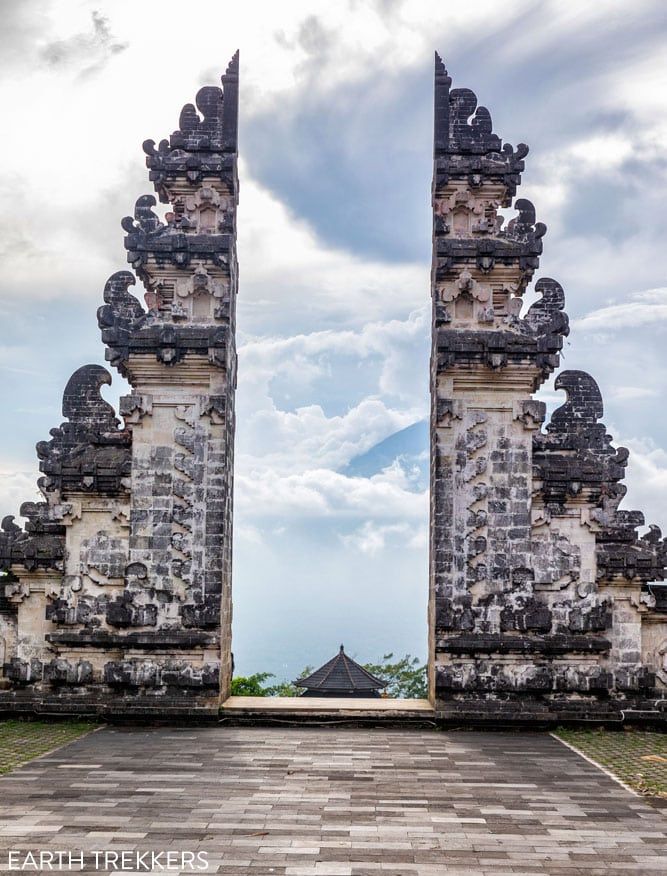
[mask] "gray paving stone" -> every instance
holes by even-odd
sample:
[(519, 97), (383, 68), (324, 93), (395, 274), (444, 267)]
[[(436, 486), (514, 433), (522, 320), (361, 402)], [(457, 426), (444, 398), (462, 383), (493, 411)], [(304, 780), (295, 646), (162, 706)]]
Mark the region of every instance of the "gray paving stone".
[(7, 871), (7, 850), (149, 850), (206, 851), (210, 864), (208, 872), (248, 876), (466, 876), (492, 874), (574, 876), (581, 874), (667, 872), (667, 823), (664, 814), (627, 792), (595, 767), (546, 734), (531, 734), (330, 728), (221, 728), (191, 730), (109, 728), (81, 739), (0, 779), (0, 870)]

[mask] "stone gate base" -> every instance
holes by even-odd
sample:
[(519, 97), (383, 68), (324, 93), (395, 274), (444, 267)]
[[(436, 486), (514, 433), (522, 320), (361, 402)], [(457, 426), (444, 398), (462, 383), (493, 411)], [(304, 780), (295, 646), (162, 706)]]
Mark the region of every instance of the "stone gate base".
[(66, 696), (56, 693), (40, 696), (31, 692), (11, 691), (0, 694), (0, 717), (19, 716), (64, 718), (69, 717), (98, 719), (111, 723), (193, 723), (197, 724), (216, 723), (219, 718), (219, 701), (217, 697), (196, 699), (191, 696), (156, 697), (134, 696), (109, 698), (102, 693), (92, 695)]
[(217, 698), (125, 696), (111, 700), (102, 694), (64, 697), (57, 692), (40, 696), (28, 691), (1, 691), (0, 696), (0, 717), (19, 716), (38, 718), (91, 718), (111, 723), (144, 724), (276, 724), (295, 725), (349, 723), (364, 725), (404, 724), (409, 725), (429, 724), (444, 727), (476, 727), (482, 729), (532, 728), (541, 729), (564, 725), (649, 726), (667, 730), (667, 700), (636, 699), (632, 701), (622, 701), (605, 698), (548, 700), (540, 697), (499, 697), (492, 701), (467, 697), (438, 702), (435, 706), (427, 699), (385, 699), (293, 697), (230, 697), (220, 704)]

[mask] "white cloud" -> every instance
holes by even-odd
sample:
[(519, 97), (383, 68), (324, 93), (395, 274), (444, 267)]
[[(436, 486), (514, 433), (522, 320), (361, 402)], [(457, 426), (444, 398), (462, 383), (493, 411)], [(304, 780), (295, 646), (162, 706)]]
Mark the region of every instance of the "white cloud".
[(297, 474), (280, 474), (272, 469), (241, 470), (236, 476), (236, 509), (242, 520), (270, 517), (285, 519), (289, 517), (313, 519), (337, 517), (343, 519), (365, 518), (378, 520), (397, 519), (423, 519), (428, 504), (427, 493), (413, 492), (411, 480), (399, 465), (395, 465), (370, 478), (349, 477), (329, 469), (313, 468)]
[(257, 546), (264, 543), (264, 539), (260, 528), (249, 523), (236, 520), (234, 526), (234, 537), (237, 542), (240, 541), (251, 546)]
[(358, 329), (316, 331), (289, 336), (245, 337), (239, 345), (240, 379), (247, 388), (252, 387), (253, 407), (257, 406), (257, 396), (269, 396), (269, 384), (278, 378), (291, 381), (295, 388), (310, 386), (318, 380), (329, 378), (333, 382), (337, 380), (335, 363), (341, 366), (343, 362), (356, 363), (360, 385), (369, 387), (367, 392), (398, 398), (416, 420), (426, 411), (428, 360), (430, 333), (430, 311), (423, 307), (408, 314), (406, 318), (367, 323)]
[(339, 331), (333, 330), (318, 331), (282, 337), (273, 336), (245, 338), (240, 345), (239, 354), (243, 361), (244, 368), (254, 376), (258, 374), (265, 376), (273, 373), (276, 366), (280, 368), (293, 367), (295, 373), (303, 367), (314, 368), (322, 355), (354, 356), (363, 359), (373, 355), (389, 356), (397, 347), (414, 349), (415, 345), (428, 337), (430, 332), (430, 322), (427, 322), (425, 307), (409, 314), (405, 320), (394, 319), (383, 322), (367, 323), (357, 330), (348, 329)]
[(645, 438), (624, 438), (614, 443), (628, 447), (630, 453), (626, 481), (628, 492), (622, 503), (623, 508), (640, 510), (644, 513), (647, 524), (652, 523), (660, 525), (665, 535), (667, 535), (667, 450), (657, 446), (652, 440)]
[(97, 10), (92, 10), (90, 28), (62, 39), (58, 39), (48, 42), (39, 49), (39, 60), (50, 68), (76, 68), (80, 77), (89, 76), (99, 71), (111, 58), (127, 49), (128, 43), (116, 41), (110, 31), (108, 19)]
[(7, 515), (12, 515), (20, 522), (19, 509), (22, 503), (28, 501), (43, 501), (42, 496), (36, 485), (38, 476), (37, 465), (33, 471), (17, 460), (5, 460), (0, 465), (0, 519)]
[(420, 525), (412, 525), (406, 522), (378, 525), (375, 521), (369, 520), (351, 534), (341, 535), (341, 541), (347, 547), (351, 547), (367, 555), (374, 557), (383, 551), (388, 543), (395, 547), (404, 547), (413, 548), (421, 551), (426, 547), (428, 536), (427, 520), (423, 520)]
[(291, 326), (292, 331), (324, 324), (361, 326), (369, 321), (404, 315), (423, 306), (429, 299), (429, 264), (396, 264), (361, 258), (323, 244), (306, 222), (293, 216), (283, 203), (252, 179), (245, 178), (239, 208), (239, 258), (242, 268), (239, 308), (240, 322), (249, 330), (264, 333), (272, 329), (284, 332)]
[(633, 143), (626, 138), (616, 134), (599, 134), (578, 141), (569, 148), (569, 156), (573, 159), (576, 166), (589, 171), (593, 170), (598, 173), (602, 172), (606, 174), (620, 167), (624, 161), (633, 155)]
[[(310, 513), (334, 513), (336, 506), (348, 510), (352, 496), (358, 496), (360, 487), (336, 475), (324, 492), (314, 488), (314, 479), (327, 469), (334, 472), (387, 437), (423, 418), (428, 412), (428, 340), (430, 325), (425, 308), (401, 320), (367, 323), (358, 329), (326, 330), (285, 337), (248, 337), (239, 349), (239, 369), (237, 475), (254, 495), (258, 484), (270, 485), (272, 507), (280, 494), (292, 512), (301, 503)], [(356, 397), (356, 401), (340, 413), (327, 413), (320, 401), (336, 396), (342, 380), (351, 385), (346, 391), (348, 398)], [(281, 387), (307, 401), (302, 404), (280, 406), (275, 399)], [(333, 488), (342, 483), (352, 491), (348, 498)], [(410, 479), (409, 472), (399, 476)], [(265, 498), (256, 508), (264, 507)]]
[(379, 399), (366, 399), (343, 415), (327, 417), (319, 405), (312, 405), (292, 411), (282, 411), (272, 406), (256, 412), (242, 427), (243, 450), (239, 455), (239, 466), (244, 470), (258, 460), (277, 471), (302, 471), (309, 466), (338, 468), (344, 465), (353, 457), (367, 450), (382, 439), (416, 421), (410, 413), (392, 410)]
[(667, 320), (667, 288), (661, 288), (633, 294), (630, 301), (618, 304), (614, 304), (592, 311), (580, 319), (574, 321), (573, 328), (585, 331), (612, 331), (648, 325)]
[(649, 387), (627, 386), (616, 386), (611, 389), (610, 397), (616, 400), (623, 401), (630, 401), (636, 399), (640, 399), (658, 396), (657, 388)]

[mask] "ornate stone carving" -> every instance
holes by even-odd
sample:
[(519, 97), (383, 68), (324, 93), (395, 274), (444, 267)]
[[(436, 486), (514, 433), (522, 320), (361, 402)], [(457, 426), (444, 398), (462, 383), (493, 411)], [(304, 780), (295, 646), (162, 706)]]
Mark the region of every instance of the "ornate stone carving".
[(605, 426), (597, 421), (603, 414), (602, 397), (598, 386), (591, 376), (581, 371), (564, 371), (558, 375), (554, 385), (557, 390), (565, 390), (567, 401), (554, 411), (544, 433), (536, 434), (534, 441), (534, 460), (546, 504), (563, 504), (567, 499), (585, 492), (593, 506), (607, 506), (610, 500), (617, 507), (623, 493), (616, 486), (624, 476), (628, 455), (627, 449), (613, 447)]
[(88, 365), (77, 370), (70, 379), (64, 391), (62, 410), (68, 421), (51, 430), (51, 440), (37, 443), (37, 454), (40, 460), (40, 469), (45, 475), (38, 483), (44, 492), (56, 492), (63, 497), (73, 493), (90, 492), (103, 495), (115, 495), (128, 490), (131, 461), (131, 436), (118, 428), (119, 422), (112, 407), (102, 398), (100, 390), (103, 385), (111, 383), (111, 376), (102, 366)]
[(15, 565), (20, 566), (30, 571), (40, 569), (53, 569), (62, 572), (65, 547), (65, 528), (58, 522), (54, 522), (50, 517), (47, 503), (26, 502), (21, 505), (20, 514), (28, 519), (24, 529), (15, 524), (13, 516), (6, 516), (2, 521), (0, 535), (0, 570), (4, 571)]
[(137, 424), (146, 416), (151, 416), (153, 407), (153, 397), (150, 395), (142, 395), (135, 393), (120, 397), (119, 412), (125, 420), (126, 424)]
[(162, 201), (167, 202), (172, 198), (170, 188), (174, 181), (184, 177), (192, 187), (211, 177), (217, 177), (231, 190), (237, 190), (236, 165), (238, 112), (238, 88), (239, 56), (237, 51), (222, 78), (223, 89), (209, 86), (200, 89), (196, 97), (196, 106), (187, 103), (180, 114), (179, 127), (168, 140), (162, 140), (156, 150), (154, 140), (146, 140), (142, 146), (147, 156), (146, 163), (150, 171), (149, 175)]
[(520, 421), (525, 429), (532, 431), (539, 428), (544, 420), (546, 409), (545, 403), (532, 399), (516, 401), (513, 404), (513, 415), (515, 419)]
[(439, 428), (449, 428), (454, 419), (461, 420), (464, 412), (463, 405), (460, 400), (447, 399), (439, 397), (436, 400), (435, 425)]
[(146, 319), (146, 313), (140, 303), (128, 290), (130, 285), (134, 285), (136, 281), (134, 275), (126, 270), (115, 273), (108, 279), (104, 289), (104, 298), (105, 304), (98, 309), (97, 314), (98, 324), (101, 330), (102, 340), (107, 346), (106, 359), (127, 378), (126, 362), (129, 352), (130, 340)]
[(486, 182), (499, 183), (503, 188), (504, 199), (503, 206), (507, 206), (520, 182), (528, 147), (524, 144), (519, 144), (516, 150), (493, 133), (490, 113), (483, 107), (477, 107), (477, 96), (469, 89), (457, 89), (450, 91), (451, 80), (440, 57), (436, 52), (435, 62), (434, 176), (437, 190), (450, 180), (463, 180), (470, 189), (475, 191)]

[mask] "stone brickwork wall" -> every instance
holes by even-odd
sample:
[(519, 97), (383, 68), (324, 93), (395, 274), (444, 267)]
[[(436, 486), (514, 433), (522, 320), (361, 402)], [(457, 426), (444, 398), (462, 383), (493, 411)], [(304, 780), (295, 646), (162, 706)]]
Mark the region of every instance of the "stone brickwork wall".
[[(178, 128), (168, 140), (144, 142), (150, 178), (161, 202), (170, 205), (162, 220), (155, 212), (156, 197), (146, 194), (137, 200), (133, 216), (122, 220), (128, 259), (135, 273), (122, 270), (108, 279), (98, 317), (107, 359), (130, 383), (133, 392), (120, 400), (123, 425), (99, 393), (112, 377), (102, 366), (83, 366), (70, 379), (62, 399), (65, 422), (38, 446), (44, 503), (24, 503), (25, 529), (5, 517), (0, 535), (0, 567), (12, 574), (0, 607), (0, 632), (4, 667), (0, 708), (107, 711), (159, 716), (216, 710), (231, 681), (231, 581), (235, 352), (238, 72), (237, 53), (218, 86), (201, 88), (195, 104), (183, 107)], [(145, 308), (131, 291), (136, 275), (145, 288)]]
[[(602, 398), (594, 379), (581, 371), (564, 371), (554, 383), (567, 397), (542, 430), (546, 407), (532, 395), (558, 366), (563, 339), (569, 333), (563, 290), (555, 280), (542, 277), (534, 286), (540, 298), (522, 315), (522, 298), (538, 267), (546, 226), (537, 221), (532, 203), (515, 197), (529, 148), (504, 144), (493, 131), (490, 115), (469, 89), (454, 89), (442, 62), (436, 55), (433, 201), (434, 221), (432, 284), (433, 312), (431, 374), (431, 531), (429, 626), (431, 691), (439, 714), (475, 720), (618, 717), (621, 711), (656, 713), (664, 706), (667, 605), (646, 585), (665, 578), (667, 547), (657, 527), (639, 538), (643, 514), (618, 510), (628, 450), (614, 448), (602, 422)], [(519, 214), (504, 227), (500, 209), (512, 206)]]

